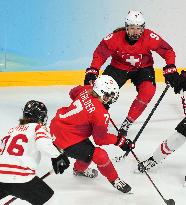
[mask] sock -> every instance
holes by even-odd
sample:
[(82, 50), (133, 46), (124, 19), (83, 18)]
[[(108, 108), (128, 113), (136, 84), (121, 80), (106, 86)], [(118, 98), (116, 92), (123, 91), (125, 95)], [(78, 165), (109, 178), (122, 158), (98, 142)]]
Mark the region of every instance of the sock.
[(186, 142), (186, 137), (183, 135), (177, 132), (176, 132), (172, 134), (167, 140), (163, 141), (159, 147), (157, 148), (153, 154), (153, 156), (154, 160), (158, 163), (160, 162), (173, 152), (176, 150), (182, 145)]
[(82, 161), (78, 160), (76, 160), (76, 162), (74, 164), (74, 169), (80, 172), (82, 172), (86, 170), (90, 164), (91, 163), (86, 163)]

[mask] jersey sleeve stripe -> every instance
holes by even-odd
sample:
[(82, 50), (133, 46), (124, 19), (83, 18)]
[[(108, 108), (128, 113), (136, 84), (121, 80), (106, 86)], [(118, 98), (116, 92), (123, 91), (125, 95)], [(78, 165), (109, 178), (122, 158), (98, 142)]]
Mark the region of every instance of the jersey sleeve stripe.
[(5, 164), (0, 164), (0, 174), (6, 174), (17, 175), (26, 176), (30, 175), (34, 175), (36, 174), (35, 170), (33, 170), (27, 167), (17, 166), (19, 165)]
[(49, 139), (48, 138), (47, 136), (38, 136), (35, 138), (35, 142), (36, 141), (41, 138)]
[(4, 167), (13, 168), (25, 170), (28, 170), (35, 171), (27, 167), (17, 166), (19, 165), (5, 164), (0, 164), (0, 167)]
[(22, 176), (35, 175), (35, 172), (29, 173), (25, 173), (13, 171), (0, 170), (0, 174), (5, 174), (18, 175)]

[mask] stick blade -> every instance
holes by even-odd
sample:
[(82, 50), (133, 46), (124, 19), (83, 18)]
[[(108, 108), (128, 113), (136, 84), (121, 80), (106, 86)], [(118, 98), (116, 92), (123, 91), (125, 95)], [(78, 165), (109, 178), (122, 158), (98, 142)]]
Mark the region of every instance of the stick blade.
[(175, 201), (172, 199), (167, 200), (165, 201), (167, 205), (175, 205)]

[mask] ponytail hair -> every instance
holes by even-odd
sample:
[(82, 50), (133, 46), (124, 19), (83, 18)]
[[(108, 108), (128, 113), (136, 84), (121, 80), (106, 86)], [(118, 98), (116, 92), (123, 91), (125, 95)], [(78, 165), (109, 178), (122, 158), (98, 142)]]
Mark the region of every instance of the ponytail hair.
[(125, 27), (120, 27), (116, 28), (113, 32), (114, 33), (121, 31), (125, 31), (126, 30)]

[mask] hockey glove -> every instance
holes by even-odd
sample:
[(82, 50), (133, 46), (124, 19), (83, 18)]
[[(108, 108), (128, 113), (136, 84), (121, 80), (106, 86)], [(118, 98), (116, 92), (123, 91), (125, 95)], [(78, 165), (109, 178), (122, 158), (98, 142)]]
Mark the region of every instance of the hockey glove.
[(99, 74), (99, 70), (95, 68), (91, 67), (89, 68), (87, 68), (85, 74), (84, 85), (89, 85), (93, 84), (93, 83), (97, 78)]
[(184, 89), (182, 90), (185, 91), (186, 91), (186, 71), (182, 70), (180, 76), (180, 90)]
[(120, 147), (123, 151), (129, 152), (133, 149), (135, 148), (135, 144), (129, 139), (127, 139), (122, 135), (118, 135), (118, 139), (116, 143), (115, 144), (115, 145)]
[(58, 173), (62, 174), (64, 171), (64, 170), (68, 168), (70, 164), (70, 162), (68, 158), (65, 153), (60, 154), (57, 158), (51, 158), (52, 162), (52, 165), (55, 173), (58, 174)]
[(176, 94), (180, 92), (180, 86), (179, 73), (178, 73), (175, 65), (171, 64), (168, 65), (166, 65), (163, 69), (163, 74), (165, 78), (165, 82), (169, 84), (170, 84), (171, 87), (174, 88), (175, 95)]

